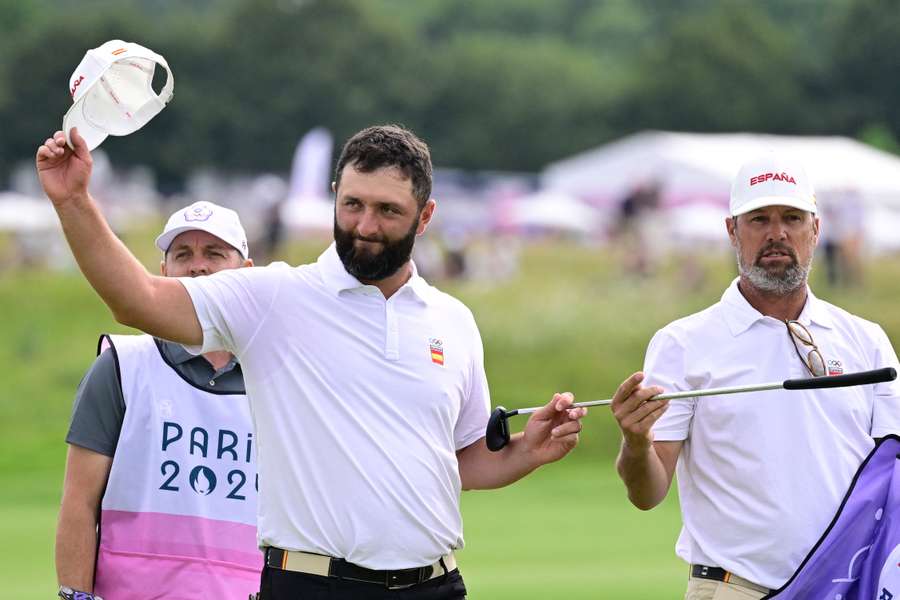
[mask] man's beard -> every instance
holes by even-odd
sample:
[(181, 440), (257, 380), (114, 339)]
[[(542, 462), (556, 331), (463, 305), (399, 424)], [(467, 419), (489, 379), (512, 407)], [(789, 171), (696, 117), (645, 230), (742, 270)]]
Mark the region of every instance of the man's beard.
[[(799, 263), (796, 253), (786, 245), (777, 242), (773, 242), (768, 244), (758, 252), (753, 264), (748, 266), (742, 264), (740, 243), (738, 243), (737, 254), (737, 262), (740, 275), (748, 280), (752, 286), (760, 291), (778, 296), (785, 296), (806, 285), (812, 262), (812, 251), (804, 266)], [(763, 255), (773, 249), (788, 255), (793, 262), (781, 271), (766, 268), (760, 265)]]
[[(410, 259), (415, 240), (418, 221), (418, 214), (410, 229), (404, 237), (398, 240), (391, 241), (383, 236), (376, 238), (365, 238), (357, 236), (351, 231), (346, 231), (340, 228), (335, 217), (334, 226), (334, 236), (337, 252), (347, 272), (361, 281), (376, 281), (385, 279), (393, 275)], [(357, 248), (354, 243), (355, 239), (370, 242), (379, 242), (383, 245), (381, 251), (376, 253), (372, 252), (367, 248)]]

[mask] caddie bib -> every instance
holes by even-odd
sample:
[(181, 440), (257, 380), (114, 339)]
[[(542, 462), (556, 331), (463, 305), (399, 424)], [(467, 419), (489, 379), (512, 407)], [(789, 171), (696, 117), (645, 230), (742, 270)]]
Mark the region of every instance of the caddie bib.
[(164, 360), (152, 336), (105, 336), (116, 359), (126, 410), (102, 504), (99, 545), (94, 591), (108, 600), (163, 598), (245, 598), (258, 590), (262, 558), (256, 542), (257, 477), (252, 419), (245, 394), (218, 394), (194, 387)]

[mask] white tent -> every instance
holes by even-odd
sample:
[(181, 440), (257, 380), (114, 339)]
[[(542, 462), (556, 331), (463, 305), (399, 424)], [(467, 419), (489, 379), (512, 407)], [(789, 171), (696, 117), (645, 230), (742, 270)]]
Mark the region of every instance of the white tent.
[(54, 232), (60, 230), (58, 218), (49, 200), (43, 200), (12, 192), (0, 192), (0, 231), (6, 231), (19, 233)]
[(542, 176), (542, 184), (545, 189), (571, 194), (612, 212), (630, 192), (642, 185), (657, 184), (661, 187), (661, 205), (663, 209), (704, 204), (719, 210), (722, 217), (726, 216), (732, 178), (744, 161), (768, 150), (792, 155), (803, 162), (819, 197), (824, 202), (839, 202), (842, 195), (853, 195), (859, 198), (865, 211), (865, 231), (868, 244), (877, 249), (900, 249), (900, 158), (845, 137), (808, 137), (753, 134), (708, 134), (661, 132), (643, 132), (546, 166)]
[(298, 199), (294, 198), (285, 202), (280, 209), (280, 217), (286, 226), (291, 229), (302, 230), (331, 231), (334, 223), (334, 206), (332, 202), (314, 198)]
[(598, 215), (597, 210), (566, 193), (550, 191), (541, 191), (518, 199), (512, 208), (512, 214), (508, 216), (509, 225), (526, 232), (547, 233), (560, 233), (576, 235), (588, 235), (596, 229)]

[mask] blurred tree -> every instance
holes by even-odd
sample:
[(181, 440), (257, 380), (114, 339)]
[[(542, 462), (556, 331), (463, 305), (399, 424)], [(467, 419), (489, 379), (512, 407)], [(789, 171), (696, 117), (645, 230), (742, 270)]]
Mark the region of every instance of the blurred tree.
[[(141, 5), (133, 3), (116, 3), (107, 10), (89, 10), (109, 3), (89, 1), (77, 4), (62, 2), (51, 11), (41, 2), (23, 2), (18, 10), (24, 11), (26, 26), (18, 27), (6, 38), (0, 70), (0, 120), (3, 124), (0, 149), (0, 167), (0, 179), (4, 178), (15, 162), (30, 159), (39, 143), (62, 126), (62, 117), (72, 104), (68, 92), (69, 78), (87, 50), (112, 39), (121, 39), (139, 43), (164, 54), (177, 74), (180, 66), (167, 50), (177, 45), (171, 38), (178, 29), (171, 26), (166, 18), (150, 18)], [(165, 111), (141, 132), (142, 144), (135, 144), (134, 138), (112, 138), (104, 144), (116, 164), (149, 164), (157, 169), (165, 164), (165, 155), (158, 144), (165, 127), (158, 127), (170, 117), (169, 111)], [(181, 21), (179, 11), (169, 11), (167, 18), (175, 22)], [(202, 39), (196, 27), (189, 33), (191, 41)], [(176, 86), (176, 94), (181, 92), (183, 86)], [(147, 148), (155, 148), (149, 154)]]
[(16, 155), (9, 141), (11, 136), (8, 129), (11, 125), (10, 120), (14, 116), (15, 102), (22, 81), (18, 78), (21, 69), (14, 64), (14, 51), (19, 41), (17, 33), (27, 29), (27, 24), (40, 20), (40, 14), (35, 7), (17, 0), (0, 0), (0, 125), (0, 188), (2, 188), (11, 165), (15, 160)]
[(65, 84), (84, 51), (114, 37), (141, 43), (166, 56), (176, 76), (175, 101), (137, 136), (110, 139), (104, 146), (118, 165), (147, 164), (155, 169), (165, 190), (173, 190), (197, 167), (217, 167), (234, 171), (287, 170), (296, 141), (313, 126), (327, 126), (339, 141), (369, 123), (396, 121), (412, 127), (431, 142), (437, 164), (475, 169), (534, 170), (551, 161), (615, 137), (648, 127), (703, 131), (750, 130), (799, 133), (826, 132), (857, 133), (882, 145), (900, 137), (900, 75), (895, 57), (900, 43), (900, 14), (891, 0), (761, 0), (755, 1), (659, 0), (493, 0), (487, 3), (438, 0), (189, 0), (0, 0), (0, 186), (13, 161), (30, 160), (37, 143), (58, 127), (70, 103)]
[(697, 131), (709, 130), (716, 131), (747, 130), (778, 132), (803, 132), (822, 127), (815, 115), (816, 101), (807, 94), (807, 79), (811, 69), (791, 32), (778, 26), (756, 4), (737, 0), (717, 3), (710, 11), (681, 20), (642, 56), (635, 86), (623, 103), (624, 119), (641, 128), (647, 127)]
[[(412, 13), (422, 34), (433, 42), (449, 40), (459, 34), (502, 33), (518, 37), (530, 37), (536, 35), (551, 35), (563, 40), (572, 35), (581, 17), (595, 2), (588, 0), (558, 0), (552, 3), (541, 0), (493, 0), (489, 2), (461, 2), (442, 0), (425, 2), (426, 10), (420, 9)], [(381, 0), (382, 4), (393, 5), (394, 13), (405, 12), (407, 3), (402, 0)]]
[[(855, 0), (842, 15), (835, 30), (830, 54), (833, 58), (834, 78), (830, 81), (841, 121), (837, 124), (845, 134), (869, 130), (868, 139), (885, 139), (886, 135), (896, 140), (900, 135), (900, 29), (900, 11), (896, 2), (889, 0)], [(881, 134), (874, 135), (881, 128)]]
[[(179, 17), (170, 12), (163, 29), (153, 36), (153, 41), (141, 42), (164, 56), (172, 69), (175, 80), (174, 100), (137, 135), (112, 139), (103, 143), (106, 147), (115, 149), (113, 160), (123, 164), (149, 164), (154, 168), (160, 189), (166, 193), (180, 190), (187, 176), (195, 169), (218, 164), (216, 131), (223, 126), (218, 110), (222, 88), (228, 84), (222, 45), (222, 31), (226, 24), (226, 14), (206, 15), (201, 21), (202, 27), (197, 26), (193, 9), (182, 12)], [(158, 68), (153, 87), (158, 90), (163, 80), (163, 70)]]
[(416, 66), (418, 61), (412, 33), (400, 28), (367, 9), (365, 3), (348, 0), (313, 0), (306, 2), (288, 2), (272, 0), (246, 0), (228, 18), (217, 44), (215, 79), (204, 92), (208, 97), (203, 109), (213, 111), (215, 121), (213, 163), (224, 167), (246, 169), (287, 169), (297, 140), (310, 128), (321, 125), (333, 130), (339, 138), (370, 122), (403, 119), (426, 84)]
[[(122, 11), (103, 14), (95, 18), (72, 22), (62, 19), (39, 20), (17, 34), (7, 38), (4, 57), (6, 83), (3, 87), (6, 97), (0, 104), (0, 120), (3, 124), (2, 137), (3, 154), (10, 162), (32, 156), (38, 144), (54, 131), (61, 128), (63, 116), (71, 104), (68, 89), (69, 78), (86, 50), (118, 37), (134, 38), (139, 22)], [(8, 162), (3, 166), (7, 171), (12, 165)]]
[(876, 123), (865, 126), (856, 136), (863, 142), (879, 149), (896, 154), (900, 155), (900, 143), (895, 136), (889, 127), (882, 123)]
[(605, 112), (616, 92), (615, 86), (608, 85), (597, 61), (590, 54), (551, 40), (524, 39), (498, 34), (458, 35), (444, 46), (435, 58), (431, 83), (435, 90), (425, 129), (441, 164), (471, 169), (538, 170), (549, 161), (586, 148), (608, 138), (609, 134)]

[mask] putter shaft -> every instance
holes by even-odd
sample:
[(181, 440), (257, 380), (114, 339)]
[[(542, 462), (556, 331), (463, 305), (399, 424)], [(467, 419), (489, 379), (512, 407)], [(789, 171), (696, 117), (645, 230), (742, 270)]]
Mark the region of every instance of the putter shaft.
[[(674, 399), (782, 389), (789, 390), (800, 390), (823, 389), (875, 384), (884, 382), (893, 381), (898, 377), (895, 368), (887, 367), (871, 370), (825, 377), (817, 377), (798, 379), (789, 379), (785, 381), (751, 385), (724, 387), (701, 390), (691, 390), (658, 395), (655, 399)], [(528, 414), (536, 412), (541, 407), (508, 410), (500, 405), (492, 411), (488, 421), (485, 438), (487, 447), (492, 453), (500, 450), (511, 440), (508, 425), (508, 418), (520, 414)], [(585, 407), (612, 404), (610, 399), (574, 403), (572, 407)]]
[[(744, 386), (732, 386), (728, 387), (712, 388), (701, 390), (692, 390), (662, 394), (652, 397), (657, 400), (676, 399), (705, 396), (733, 394), (760, 391), (765, 391), (784, 388), (784, 382), (774, 382), (772, 383), (760, 384)], [(572, 408), (586, 407), (608, 405), (612, 403), (612, 399), (604, 399), (573, 403)], [(531, 407), (533, 408), (517, 409), (516, 414), (530, 414), (542, 407)]]

